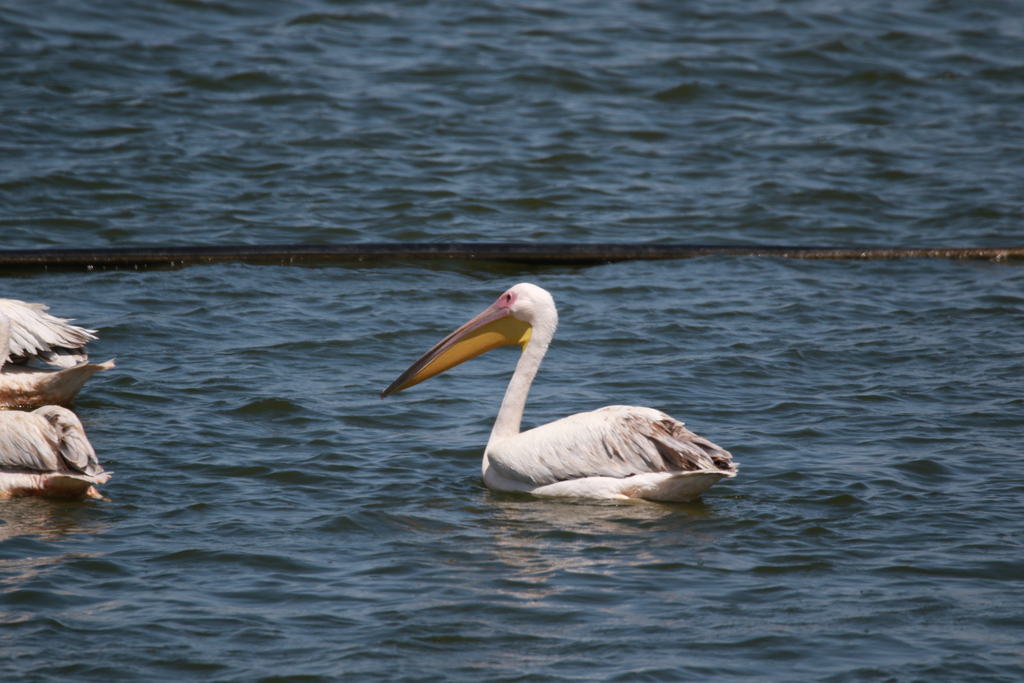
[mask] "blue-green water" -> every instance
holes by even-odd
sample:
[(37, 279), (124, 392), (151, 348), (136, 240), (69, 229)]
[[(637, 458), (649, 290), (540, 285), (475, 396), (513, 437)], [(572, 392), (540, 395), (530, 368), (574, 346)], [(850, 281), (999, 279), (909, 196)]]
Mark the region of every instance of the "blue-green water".
[[(169, 270), (7, 275), (2, 296), (40, 302), (99, 331), (92, 358), (118, 363), (89, 382), (74, 405), (112, 478), (102, 503), (0, 502), (0, 679), (32, 681), (1017, 681), (1024, 678), (1024, 461), (1024, 271), (1018, 265), (917, 260), (859, 263), (709, 258), (580, 268), (536, 268), (458, 263), (323, 267), (222, 265)], [(1024, 244), (1024, 8), (1013, 2), (558, 3), (296, 2), (0, 3), (0, 248), (408, 240), (649, 241), (914, 246)], [(498, 351), (381, 403), (377, 394), (434, 342), (520, 280), (549, 288), (560, 307), (561, 327), (530, 396), (526, 426), (613, 403), (659, 407), (734, 453), (741, 472), (689, 505), (602, 505), (493, 493), (482, 487), (478, 462), (516, 354)]]

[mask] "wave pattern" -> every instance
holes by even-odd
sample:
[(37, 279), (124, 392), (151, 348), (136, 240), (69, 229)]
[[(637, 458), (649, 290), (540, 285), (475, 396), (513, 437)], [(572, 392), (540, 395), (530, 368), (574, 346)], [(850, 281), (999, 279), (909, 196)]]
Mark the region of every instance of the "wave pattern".
[(550, 10), (522, 3), (354, 2), (175, 3), (162, 9), (131, 0), (28, 10), (12, 2), (0, 22), (5, 51), (0, 63), (0, 142), (6, 162), (0, 172), (1, 246), (389, 240), (651, 240), (909, 245), (961, 242), (987, 246), (1019, 239), (1024, 160), (1022, 17), (1015, 4), (871, 3), (841, 9), (831, 3), (635, 3), (629, 6), (575, 0)]
[[(503, 272), (445, 267), (300, 268), (223, 265), (157, 272), (116, 272), (7, 279), (25, 299), (42, 299), (100, 329), (99, 355), (118, 357), (118, 368), (90, 383), (76, 406), (103, 461), (115, 474), (105, 503), (74, 505), (12, 500), (0, 506), (4, 671), (34, 680), (338, 680), (679, 680), (703, 675), (722, 680), (1015, 680), (1022, 672), (1017, 656), (1021, 502), (1019, 431), (1024, 275), (1015, 267), (929, 262), (831, 264), (716, 258), (695, 261)], [(526, 278), (555, 292), (564, 319), (527, 409), (528, 425), (614, 402), (662, 408), (734, 452), (742, 472), (688, 505), (603, 505), (549, 501), (485, 490), (478, 461), (515, 354), (494, 353), (383, 403), (376, 395), (413, 358), (506, 286)], [(64, 286), (80, 290), (72, 297), (53, 299)]]

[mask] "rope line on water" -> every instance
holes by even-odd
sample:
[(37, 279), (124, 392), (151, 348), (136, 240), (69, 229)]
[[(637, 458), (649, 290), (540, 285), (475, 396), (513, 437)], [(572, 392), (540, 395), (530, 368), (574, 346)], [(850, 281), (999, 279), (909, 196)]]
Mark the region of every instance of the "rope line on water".
[(221, 262), (242, 262), (254, 264), (318, 264), (371, 261), (468, 260), (529, 264), (583, 265), (632, 260), (659, 260), (692, 258), (718, 255), (748, 257), (767, 257), (824, 260), (874, 260), (916, 258), (932, 258), (999, 261), (1024, 259), (1024, 247), (997, 247), (875, 248), (789, 246), (652, 244), (506, 243), (453, 243), (381, 243), (140, 247), (77, 249), (0, 250), (0, 269), (72, 269), (162, 267)]

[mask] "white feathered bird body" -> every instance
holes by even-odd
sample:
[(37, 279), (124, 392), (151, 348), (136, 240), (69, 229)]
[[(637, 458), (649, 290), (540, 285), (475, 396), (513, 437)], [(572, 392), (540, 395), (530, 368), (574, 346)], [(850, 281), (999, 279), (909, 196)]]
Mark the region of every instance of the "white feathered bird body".
[(525, 491), (536, 495), (611, 498), (643, 498), (651, 500), (683, 500), (695, 497), (722, 478), (736, 476), (736, 467), (727, 451), (687, 429), (683, 423), (656, 409), (631, 406), (610, 406), (590, 412), (576, 414), (489, 444), (484, 457), (483, 472), (485, 483), (495, 489)]
[(0, 497), (35, 496), (67, 498), (101, 497), (93, 485), (107, 483), (111, 476), (101, 466), (77, 416), (68, 409), (57, 406), (45, 406), (32, 412), (10, 411), (0, 412)]

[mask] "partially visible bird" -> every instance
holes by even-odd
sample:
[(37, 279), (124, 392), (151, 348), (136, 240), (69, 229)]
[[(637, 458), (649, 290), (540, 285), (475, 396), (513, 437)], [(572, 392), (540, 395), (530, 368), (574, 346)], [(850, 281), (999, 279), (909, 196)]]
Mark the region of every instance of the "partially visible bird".
[(694, 499), (719, 480), (736, 476), (737, 467), (728, 451), (686, 429), (683, 423), (655, 409), (630, 406), (613, 406), (571, 416), (520, 433), (521, 421), (530, 387), (557, 327), (558, 318), (553, 298), (546, 290), (526, 282), (510, 288), (490, 307), (438, 343), (381, 393), (381, 397), (409, 388), (471, 358), (503, 345), (519, 345), (521, 353), (483, 455), (482, 472), (485, 485), (498, 490), (528, 492), (534, 495), (685, 502)]
[(58, 406), (45, 406), (32, 412), (12, 411), (0, 411), (0, 497), (36, 496), (67, 499), (102, 498), (95, 485), (107, 483), (111, 475), (101, 467), (78, 417), (68, 409)]
[[(114, 367), (113, 360), (97, 364), (89, 364), (84, 346), (95, 338), (95, 331), (72, 325), (69, 320), (54, 317), (46, 312), (47, 305), (0, 298), (0, 409), (37, 407), (54, 404), (63, 405), (70, 403), (87, 380), (97, 372)], [(49, 364), (61, 369), (41, 368), (39, 364)]]

